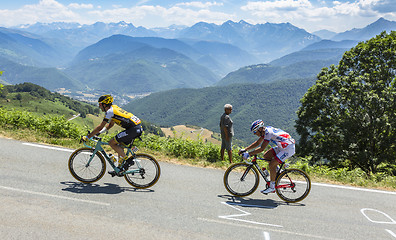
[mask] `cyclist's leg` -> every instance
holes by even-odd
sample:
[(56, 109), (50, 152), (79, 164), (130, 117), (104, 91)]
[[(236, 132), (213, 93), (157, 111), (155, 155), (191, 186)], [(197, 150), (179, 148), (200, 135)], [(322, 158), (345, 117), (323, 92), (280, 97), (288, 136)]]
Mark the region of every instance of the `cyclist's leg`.
[(276, 166), (279, 164), (275, 149), (273, 148), (269, 149), (264, 155), (264, 158), (268, 160), (270, 160), (268, 167), (270, 171), (270, 183), (268, 187), (264, 190), (261, 191), (261, 193), (266, 194), (275, 192), (275, 188), (276, 172)]
[[(137, 125), (137, 126), (130, 128), (116, 135), (114, 138), (118, 143), (125, 145), (125, 146), (130, 144), (134, 139), (141, 136), (142, 134), (142, 129), (140, 125)], [(119, 165), (122, 165), (122, 162), (127, 159), (126, 158), (123, 147), (122, 148), (119, 144), (118, 147), (122, 150), (123, 156), (123, 158), (121, 162), (119, 162)], [(125, 168), (125, 170), (131, 165), (133, 164), (132, 158), (128, 164), (127, 163), (128, 166), (124, 166)]]
[(273, 147), (264, 153), (264, 159), (270, 160), (268, 167), (268, 168), (270, 171), (270, 180), (271, 182), (275, 182), (276, 174), (276, 166), (283, 162), (278, 158), (277, 153), (277, 147)]
[(275, 192), (275, 185), (277, 169), (277, 165), (283, 163), (286, 158), (285, 157), (285, 156), (289, 155), (284, 153), (283, 149), (280, 148), (276, 146), (267, 151), (264, 155), (264, 159), (270, 160), (268, 167), (270, 171), (270, 183), (268, 188), (262, 191), (261, 192), (261, 193), (266, 194)]
[(119, 133), (113, 138), (109, 141), (109, 144), (121, 157), (125, 158), (126, 156), (124, 149), (120, 144), (127, 145), (131, 143), (133, 139), (137, 138), (137, 137), (141, 136), (142, 132), (142, 129), (140, 125), (137, 125), (137, 126), (127, 129)]
[[(281, 148), (277, 146), (274, 147), (269, 150), (268, 150), (264, 156), (265, 159), (271, 159), (270, 164), (269, 162), (269, 167), (271, 175), (270, 176), (271, 182), (275, 181), (276, 179), (276, 169), (277, 165), (284, 163), (286, 159), (290, 158), (295, 152), (295, 144), (290, 144), (285, 148)], [(268, 153), (268, 154), (267, 158), (265, 155)]]
[(126, 157), (126, 155), (123, 148), (120, 146), (118, 141), (116, 140), (116, 136), (112, 138), (109, 142), (110, 147), (117, 152), (118, 156), (124, 158)]

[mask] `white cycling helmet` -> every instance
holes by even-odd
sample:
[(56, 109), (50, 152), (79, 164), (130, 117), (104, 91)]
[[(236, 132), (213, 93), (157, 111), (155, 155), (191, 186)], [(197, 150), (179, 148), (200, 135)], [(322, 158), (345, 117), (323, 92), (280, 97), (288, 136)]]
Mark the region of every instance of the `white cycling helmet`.
[(264, 127), (264, 122), (260, 119), (255, 121), (251, 124), (251, 126), (250, 130), (254, 133), (256, 133), (256, 132), (260, 127)]

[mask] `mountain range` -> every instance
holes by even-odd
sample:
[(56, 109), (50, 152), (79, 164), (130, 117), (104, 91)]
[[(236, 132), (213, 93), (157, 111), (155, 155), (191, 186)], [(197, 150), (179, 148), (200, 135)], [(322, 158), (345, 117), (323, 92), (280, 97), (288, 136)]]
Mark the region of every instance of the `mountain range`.
[[(190, 124), (187, 118), (181, 116), (179, 111), (172, 110), (171, 106), (177, 106), (184, 110), (182, 102), (189, 98), (183, 92), (205, 96), (210, 90), (214, 94), (225, 94), (224, 98), (217, 98), (215, 103), (221, 105), (235, 99), (247, 102), (243, 107), (252, 111), (257, 104), (248, 100), (252, 94), (260, 94), (253, 89), (269, 88), (277, 92), (276, 98), (281, 98), (283, 91), (280, 85), (304, 85), (299, 89), (306, 89), (313, 81), (322, 68), (338, 63), (344, 52), (355, 46), (359, 41), (365, 41), (383, 31), (396, 30), (396, 23), (382, 18), (364, 28), (347, 31), (343, 33), (334, 33), (327, 31), (320, 31), (316, 35), (296, 27), (289, 23), (274, 24), (270, 23), (253, 25), (243, 21), (237, 22), (227, 21), (220, 25), (201, 22), (190, 27), (182, 26), (172, 26), (168, 28), (147, 29), (123, 22), (115, 23), (96, 23), (92, 25), (82, 25), (75, 23), (59, 23), (26, 25), (13, 28), (0, 28), (0, 70), (4, 71), (1, 81), (10, 84), (32, 82), (53, 91), (63, 87), (73, 93), (110, 93), (114, 95), (135, 95), (158, 92), (155, 96), (164, 95), (158, 98), (165, 112), (161, 124), (168, 125), (172, 122), (176, 124)], [(290, 121), (284, 125), (291, 127), (299, 101), (294, 98), (302, 96), (292, 91), (286, 95), (298, 102), (283, 116), (277, 116), (271, 121), (278, 122), (287, 117)], [(218, 110), (213, 103), (197, 98), (193, 102), (201, 111), (213, 112)], [(146, 109), (151, 109), (153, 102), (140, 100), (139, 105)], [(239, 88), (247, 92), (242, 98), (234, 96)], [(217, 131), (216, 124), (212, 122), (205, 125), (210, 129)], [(187, 109), (182, 113), (186, 113), (202, 114)], [(145, 117), (149, 116), (142, 110), (137, 111)], [(165, 95), (174, 95), (183, 97), (170, 98)], [(190, 118), (191, 124), (201, 123)], [(230, 91), (218, 91), (224, 88)], [(174, 93), (172, 89), (181, 89)], [(195, 88), (193, 93), (190, 88)], [(193, 107), (189, 102), (188, 106)]]
[[(111, 87), (128, 83), (129, 87), (123, 89), (122, 93), (153, 92), (175, 88), (193, 87), (198, 88), (212, 85), (224, 85), (245, 82), (254, 82), (258, 83), (275, 81), (279, 79), (314, 76), (322, 67), (337, 63), (343, 52), (359, 41), (365, 40), (384, 30), (396, 29), (396, 22), (386, 20), (382, 18), (362, 29), (356, 29), (335, 35), (332, 40), (324, 40), (288, 23), (276, 24), (269, 23), (252, 25), (244, 21), (237, 22), (227, 21), (220, 25), (201, 22), (190, 27), (180, 26), (173, 26), (166, 28), (147, 29), (123, 22), (115, 23), (97, 23), (90, 25), (82, 25), (75, 23), (60, 23), (25, 25), (10, 29), (0, 27), (0, 66), (8, 66), (2, 78), (3, 81), (13, 84), (27, 80), (20, 72), (30, 72), (32, 67), (42, 68), (35, 70), (38, 79), (35, 83), (39, 84), (41, 77), (44, 87), (55, 90), (54, 85), (74, 91), (88, 89), (104, 90), (117, 92), (121, 89)], [(264, 76), (257, 79), (246, 79), (245, 71), (262, 71)], [(50, 83), (49, 77), (59, 75), (59, 79), (64, 79), (61, 86), (58, 82)], [(14, 62), (19, 72), (13, 72), (8, 61)], [(110, 88), (104, 83), (110, 79), (113, 83)], [(174, 58), (178, 68), (171, 68)], [(110, 63), (118, 59), (117, 65)], [(237, 77), (243, 73), (244, 78)], [(164, 38), (171, 35), (175, 38)], [(146, 54), (144, 49), (150, 49)]]

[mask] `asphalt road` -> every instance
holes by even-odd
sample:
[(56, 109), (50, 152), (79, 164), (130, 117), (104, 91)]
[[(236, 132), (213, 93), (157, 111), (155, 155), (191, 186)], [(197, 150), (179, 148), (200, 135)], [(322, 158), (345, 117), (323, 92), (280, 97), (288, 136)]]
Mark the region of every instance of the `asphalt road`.
[(235, 198), (229, 195), (222, 184), (223, 170), (193, 167), (160, 162), (162, 174), (158, 183), (150, 189), (142, 190), (135, 189), (122, 178), (113, 178), (107, 174), (97, 183), (89, 185), (80, 183), (73, 178), (68, 171), (67, 164), (68, 158), (73, 150), (35, 144), (0, 138), (0, 239), (9, 239), (145, 239), (285, 239), (396, 239), (396, 192), (380, 191), (314, 183), (310, 195), (299, 204), (288, 204), (280, 200), (276, 194), (265, 196), (258, 191), (247, 198)]

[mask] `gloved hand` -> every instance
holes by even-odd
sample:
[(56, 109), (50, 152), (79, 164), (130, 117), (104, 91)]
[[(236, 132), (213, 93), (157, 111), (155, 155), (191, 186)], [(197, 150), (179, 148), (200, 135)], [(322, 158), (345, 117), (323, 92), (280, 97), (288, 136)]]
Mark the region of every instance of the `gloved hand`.
[(245, 152), (242, 154), (243, 159), (246, 160), (250, 157), (249, 153)]
[(85, 142), (89, 140), (87, 136), (82, 136), (80, 139), (80, 143)]

